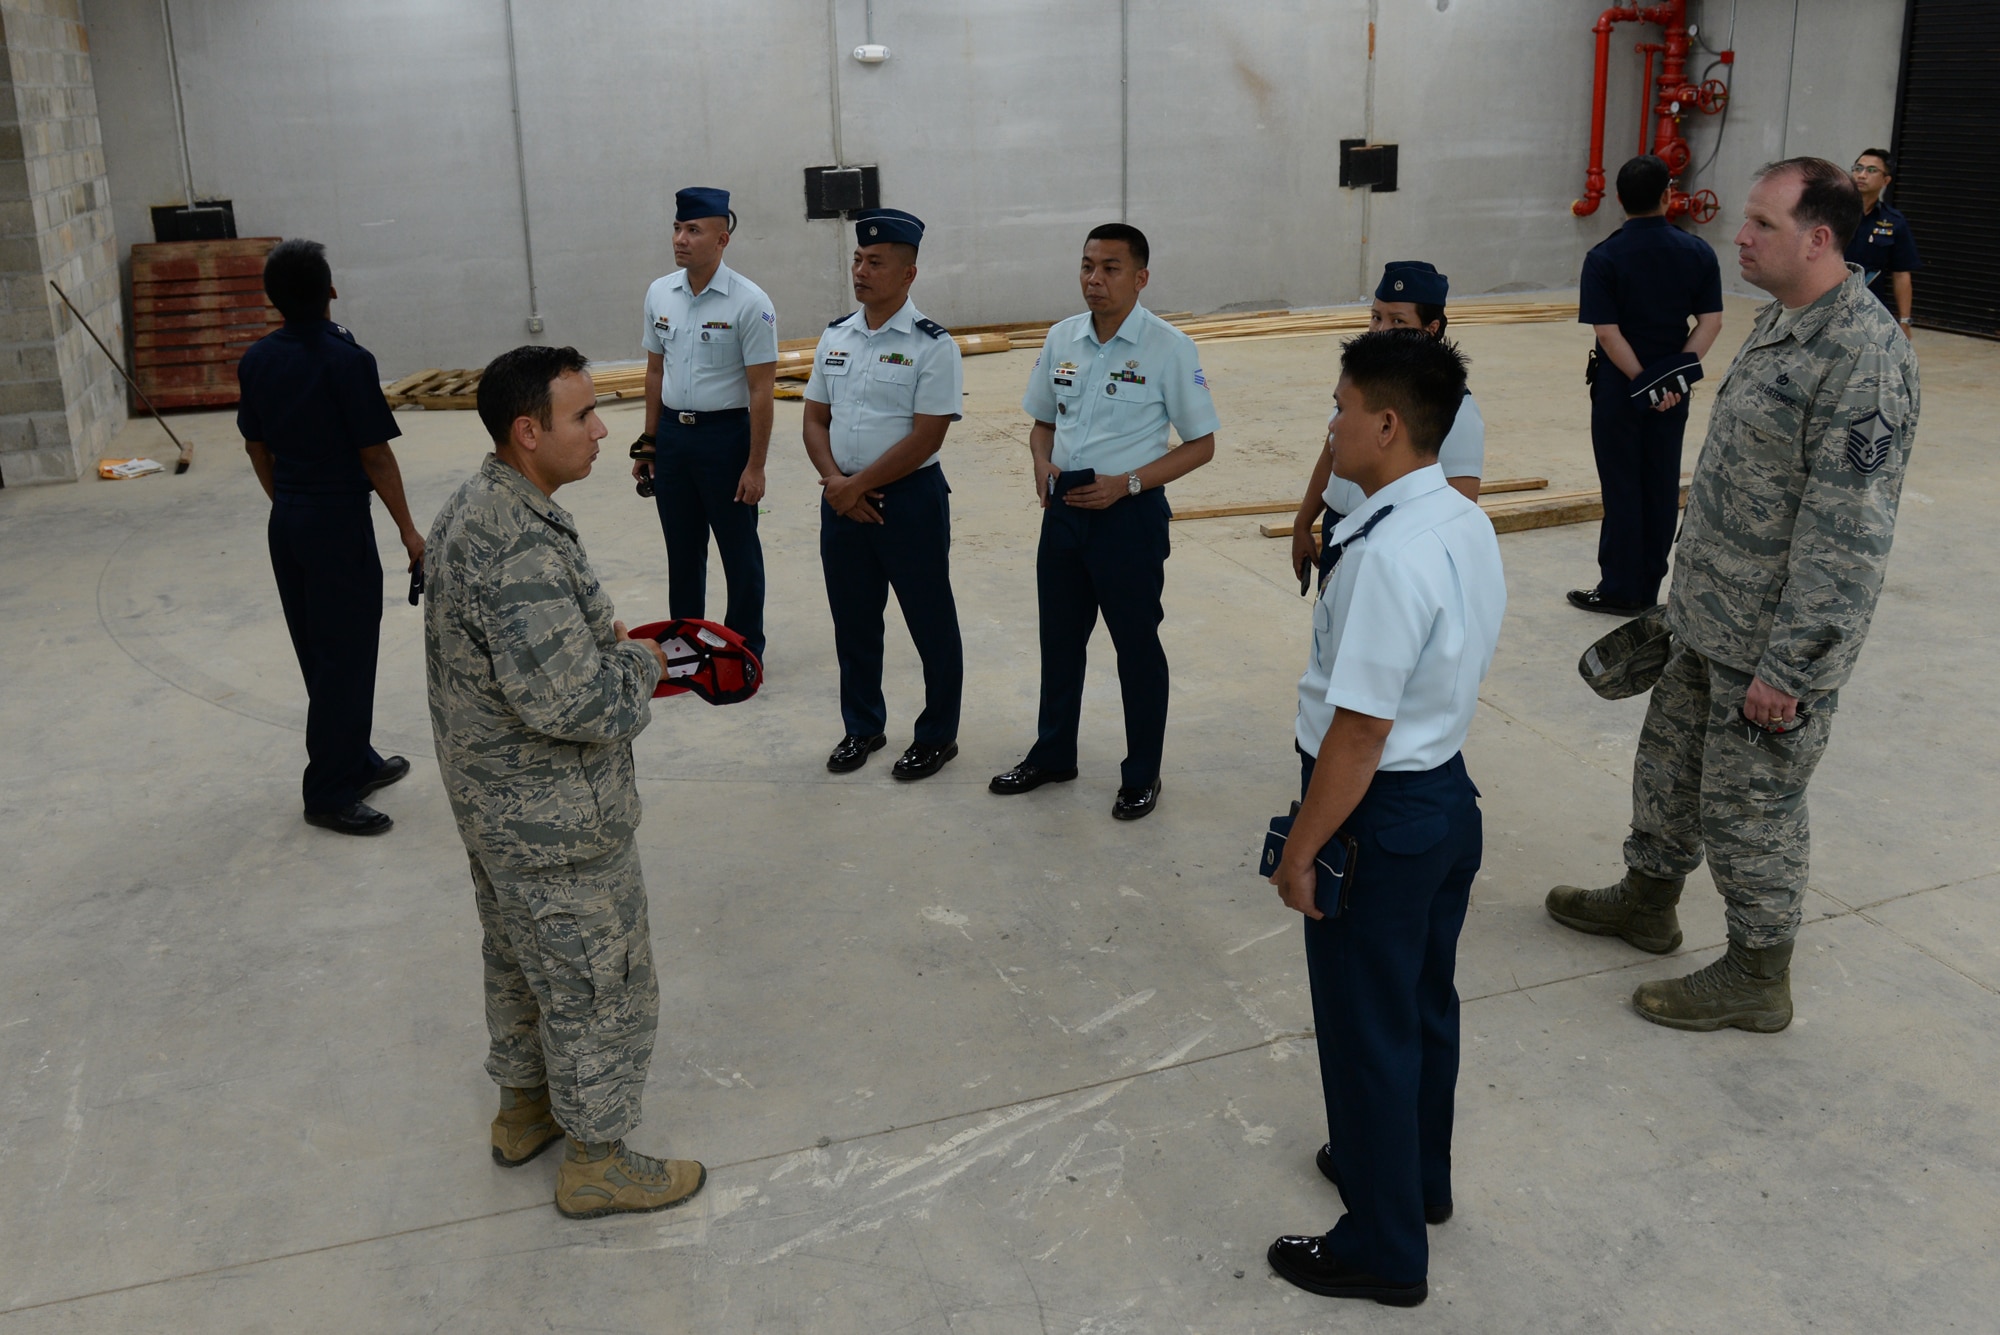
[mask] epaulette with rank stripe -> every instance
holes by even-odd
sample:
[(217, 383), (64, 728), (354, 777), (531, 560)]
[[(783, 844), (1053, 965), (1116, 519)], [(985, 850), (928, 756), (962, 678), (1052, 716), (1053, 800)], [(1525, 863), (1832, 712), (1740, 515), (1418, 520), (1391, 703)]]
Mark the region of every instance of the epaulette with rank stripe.
[(915, 320), (915, 328), (933, 338), (945, 337), (949, 332), (946, 328), (927, 318)]
[(850, 313), (836, 318), (828, 323), (827, 327), (830, 328), (841, 324), (850, 318), (853, 313)]

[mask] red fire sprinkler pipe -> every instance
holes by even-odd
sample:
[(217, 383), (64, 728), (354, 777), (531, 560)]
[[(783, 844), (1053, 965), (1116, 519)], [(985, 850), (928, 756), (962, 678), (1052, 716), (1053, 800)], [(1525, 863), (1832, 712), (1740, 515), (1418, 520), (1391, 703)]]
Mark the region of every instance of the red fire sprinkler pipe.
[[(1671, 70), (1675, 89), (1683, 83), (1686, 47), (1685, 0), (1669, 0), (1662, 4), (1647, 7), (1615, 6), (1603, 10), (1593, 26), (1596, 44), (1592, 107), (1592, 129), (1586, 193), (1571, 206), (1573, 214), (1580, 217), (1593, 215), (1606, 192), (1603, 154), (1610, 41), (1613, 25), (1622, 22), (1642, 22), (1660, 25), (1667, 30), (1666, 66)], [(1679, 138), (1672, 114), (1667, 114), (1662, 118), (1668, 138)], [(1663, 109), (1670, 100), (1662, 96), (1660, 105)], [(1663, 88), (1668, 77), (1663, 70), (1661, 81)], [(1656, 129), (1656, 147), (1661, 135)]]
[(1634, 49), (1645, 56), (1644, 75), (1642, 80), (1637, 153), (1643, 156), (1647, 151), (1648, 123), (1652, 115), (1654, 102), (1653, 75), (1655, 54), (1665, 50), (1663, 43), (1638, 43)]

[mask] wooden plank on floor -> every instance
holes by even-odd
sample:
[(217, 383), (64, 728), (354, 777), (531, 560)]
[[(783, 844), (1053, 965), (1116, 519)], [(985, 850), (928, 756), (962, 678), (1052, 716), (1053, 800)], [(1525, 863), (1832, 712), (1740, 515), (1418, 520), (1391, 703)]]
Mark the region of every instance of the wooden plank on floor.
[[(1298, 500), (1272, 500), (1274, 501), (1194, 507), (1176, 511), (1171, 517), (1175, 520), (1190, 520), (1294, 512), (1299, 506)], [(1494, 479), (1482, 484), (1482, 498), (1494, 494), (1536, 491), (1548, 487), (1548, 480), (1544, 478)]]
[[(1553, 493), (1482, 504), (1497, 533), (1517, 532), (1600, 520), (1603, 516), (1602, 492), (1580, 490)], [(1287, 522), (1259, 525), (1259, 533), (1266, 538), (1291, 537), (1295, 524)], [(1679, 505), (1685, 508), (1689, 484), (1685, 477), (1680, 488)], [(1315, 521), (1313, 532), (1320, 532), (1320, 525)]]

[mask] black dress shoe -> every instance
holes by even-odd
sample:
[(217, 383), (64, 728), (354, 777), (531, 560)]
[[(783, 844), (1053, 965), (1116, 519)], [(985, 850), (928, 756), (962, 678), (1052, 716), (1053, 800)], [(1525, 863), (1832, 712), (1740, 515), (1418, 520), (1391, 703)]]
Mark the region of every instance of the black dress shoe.
[(1115, 819), (1126, 821), (1137, 820), (1151, 813), (1156, 807), (1162, 782), (1157, 778), (1144, 788), (1121, 787), (1111, 811)]
[(1621, 603), (1608, 599), (1598, 588), (1587, 590), (1570, 590), (1566, 596), (1570, 604), (1583, 610), (1617, 616), (1634, 617), (1647, 610), (1647, 606)]
[(376, 835), (388, 831), (394, 824), (390, 817), (362, 802), (358, 801), (340, 812), (317, 813), (306, 812), (304, 818), (308, 824), (348, 835)]
[[(1316, 1165), (1324, 1177), (1339, 1190), (1340, 1183), (1331, 1158), (1330, 1145), (1323, 1145), (1315, 1156)], [(1424, 1210), (1425, 1222), (1430, 1225), (1441, 1225), (1451, 1218), (1454, 1208), (1449, 1201), (1439, 1205), (1425, 1205)]]
[(862, 768), (870, 754), (886, 746), (886, 735), (880, 734), (865, 736), (845, 735), (827, 758), (826, 768), (833, 773), (847, 773)]
[(935, 774), (948, 762), (958, 755), (959, 749), (955, 741), (941, 744), (913, 743), (894, 764), (891, 775), (898, 780), (919, 780)]
[(1001, 795), (1016, 795), (1029, 792), (1047, 783), (1073, 781), (1079, 773), (1075, 767), (1063, 769), (1046, 769), (1023, 762), (1008, 771), (993, 777), (989, 783), (989, 792)]
[(1267, 1259), (1275, 1273), (1296, 1286), (1324, 1296), (1371, 1299), (1381, 1304), (1408, 1307), (1419, 1305), (1427, 1299), (1427, 1285), (1423, 1280), (1413, 1284), (1394, 1284), (1346, 1265), (1325, 1255), (1326, 1236), (1281, 1236), (1268, 1248)]
[(410, 762), (402, 756), (387, 757), (371, 778), (362, 785), (358, 795), (363, 798), (374, 792), (397, 782), (410, 773)]

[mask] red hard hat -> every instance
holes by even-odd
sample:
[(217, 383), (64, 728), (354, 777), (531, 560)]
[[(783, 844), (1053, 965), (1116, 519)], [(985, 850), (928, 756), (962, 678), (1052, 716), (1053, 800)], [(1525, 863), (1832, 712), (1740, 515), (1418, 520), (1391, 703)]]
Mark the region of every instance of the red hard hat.
[(653, 692), (655, 698), (691, 692), (715, 706), (748, 700), (762, 686), (762, 665), (738, 633), (718, 623), (698, 619), (684, 618), (642, 625), (628, 632), (633, 639), (646, 638), (659, 642), (667, 661), (667, 670)]

